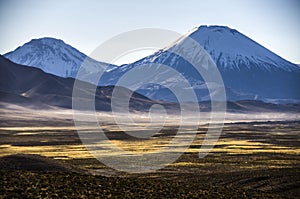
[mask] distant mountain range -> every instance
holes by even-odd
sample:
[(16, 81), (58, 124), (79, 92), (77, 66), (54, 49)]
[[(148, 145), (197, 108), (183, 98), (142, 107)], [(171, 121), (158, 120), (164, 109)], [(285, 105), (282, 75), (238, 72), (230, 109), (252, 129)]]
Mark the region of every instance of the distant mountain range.
[[(192, 66), (185, 60), (181, 57), (170, 52), (171, 48), (178, 48), (188, 55), (193, 55), (193, 48), (187, 49), (182, 47), (187, 38), (191, 38), (198, 42), (209, 54), (216, 64), (222, 76), (225, 86), (227, 97), (229, 101), (246, 100), (261, 100), (274, 103), (283, 102), (287, 103), (300, 101), (300, 67), (280, 57), (236, 30), (221, 26), (201, 26), (189, 32), (169, 47), (158, 51), (155, 53), (136, 62), (118, 67), (112, 65), (111, 64), (98, 84), (104, 86), (115, 85), (119, 78), (132, 69), (144, 64), (164, 64), (180, 72), (189, 82), (195, 91), (199, 101), (208, 101), (210, 98), (206, 85), (210, 82), (204, 82), (202, 77), (196, 73)], [(34, 39), (15, 50), (4, 55), (7, 58), (14, 62), (19, 64), (37, 67), (48, 73), (63, 77), (75, 77), (83, 60), (88, 59), (91, 66), (103, 68), (109, 64), (95, 61), (89, 58), (74, 48), (64, 43), (63, 41), (51, 38)], [(155, 85), (147, 85), (137, 90), (139, 93), (154, 100), (161, 100), (173, 102), (177, 101), (176, 96), (163, 86)], [(169, 87), (175, 86), (178, 82), (173, 79), (166, 79)], [(90, 70), (85, 73), (90, 74), (94, 70)], [(154, 78), (149, 74), (149, 79)]]

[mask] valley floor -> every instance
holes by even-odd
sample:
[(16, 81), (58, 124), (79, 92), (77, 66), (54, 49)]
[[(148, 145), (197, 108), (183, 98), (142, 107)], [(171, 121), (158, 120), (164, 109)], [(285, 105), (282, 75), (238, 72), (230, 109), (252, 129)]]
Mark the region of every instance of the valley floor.
[[(299, 156), (300, 152), (300, 120), (289, 120), (283, 121), (284, 114), (277, 119), (268, 122), (269, 117), (252, 120), (248, 118), (240, 120), (227, 120), (224, 126), (222, 135), (211, 153), (202, 160), (197, 156), (208, 125), (202, 124), (198, 130), (197, 136), (193, 143), (177, 161), (153, 173), (130, 174), (114, 170), (101, 163), (92, 156), (82, 144), (76, 132), (71, 113), (65, 110), (38, 111), (17, 107), (11, 107), (1, 110), (0, 121), (0, 198), (91, 198), (95, 197), (102, 198), (197, 198), (201, 197), (206, 198), (297, 198), (300, 194), (300, 160)], [(153, 150), (160, 145), (163, 139), (165, 143), (172, 138), (176, 132), (176, 127), (171, 125), (158, 136), (148, 140), (142, 140), (130, 139), (119, 131), (111, 121), (110, 115), (103, 114), (100, 118), (106, 132), (115, 143), (127, 150), (134, 150), (138, 152)], [(130, 130), (146, 130), (143, 122), (140, 126)]]

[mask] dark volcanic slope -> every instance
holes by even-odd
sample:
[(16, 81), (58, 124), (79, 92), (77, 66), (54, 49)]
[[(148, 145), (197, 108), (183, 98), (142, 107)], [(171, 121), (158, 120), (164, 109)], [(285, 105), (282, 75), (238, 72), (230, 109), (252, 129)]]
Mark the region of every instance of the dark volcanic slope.
[[(5, 102), (21, 104), (37, 105), (41, 105), (43, 104), (68, 108), (72, 108), (72, 92), (75, 79), (71, 78), (65, 78), (59, 77), (46, 73), (39, 69), (32, 67), (24, 66), (16, 64), (6, 59), (2, 56), (0, 56), (0, 102)], [(95, 102), (95, 106), (97, 110), (110, 110), (110, 100), (114, 86), (106, 86), (104, 87), (97, 87)], [(140, 110), (148, 107), (154, 102), (135, 92), (131, 97), (131, 108)], [(122, 88), (122, 95), (125, 97), (131, 95), (131, 91), (125, 88)], [(92, 103), (83, 96), (82, 100), (86, 100), (86, 103)], [(88, 90), (83, 90), (83, 92), (92, 92)], [(89, 83), (82, 83), (85, 84)]]
[[(71, 78), (64, 78), (43, 72), (42, 70), (32, 67), (24, 66), (16, 64), (0, 56), (0, 102), (20, 104), (37, 108), (49, 108), (49, 106), (56, 106), (66, 108), (72, 108), (72, 97), (73, 87), (75, 79)], [(277, 111), (299, 112), (300, 109), (300, 105), (286, 104), (277, 105), (260, 101), (249, 101), (244, 101), (228, 102), (227, 104), (229, 112), (246, 112), (250, 111), (254, 112)], [(179, 105), (175, 103), (170, 103), (159, 101), (154, 101), (147, 98), (142, 95), (135, 92), (131, 95), (131, 91), (125, 88), (120, 88), (121, 96), (125, 98), (130, 98), (130, 110), (146, 111), (154, 104), (160, 104), (164, 106), (169, 113), (178, 111)], [(111, 110), (111, 97), (115, 86), (98, 86), (96, 91), (95, 104), (96, 110), (109, 111)], [(210, 111), (210, 101), (200, 103), (200, 109), (203, 111)], [(79, 99), (86, 103), (95, 103), (87, 99), (85, 95)], [(81, 93), (90, 93), (95, 91), (84, 89)], [(82, 82), (83, 85), (91, 85), (87, 83)]]
[(73, 166), (53, 159), (38, 155), (22, 154), (14, 154), (16, 155), (12, 155), (1, 157), (0, 160), (0, 168), (4, 170), (18, 170), (33, 171), (38, 172), (42, 171), (53, 172), (71, 172), (84, 173), (83, 169), (76, 168)]

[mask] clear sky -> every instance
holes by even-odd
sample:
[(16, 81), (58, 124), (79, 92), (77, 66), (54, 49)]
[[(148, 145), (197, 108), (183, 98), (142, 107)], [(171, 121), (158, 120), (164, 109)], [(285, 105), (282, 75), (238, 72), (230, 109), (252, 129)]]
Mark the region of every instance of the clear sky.
[(84, 53), (88, 55), (100, 44), (111, 37), (120, 33), (131, 30), (141, 28), (161, 28), (173, 30), (180, 33), (184, 33), (197, 26), (204, 25), (225, 25), (236, 29), (289, 61), (296, 63), (300, 63), (300, 0), (179, 0), (149, 0), (145, 1), (141, 0), (0, 0), (0, 55), (10, 51), (34, 38), (46, 37), (53, 37), (61, 39)]

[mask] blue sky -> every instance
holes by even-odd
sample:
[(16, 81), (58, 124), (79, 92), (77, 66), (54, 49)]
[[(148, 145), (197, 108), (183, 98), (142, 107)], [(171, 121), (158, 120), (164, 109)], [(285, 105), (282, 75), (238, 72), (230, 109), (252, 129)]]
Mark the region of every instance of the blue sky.
[(129, 30), (148, 27), (170, 29), (180, 33), (184, 33), (197, 26), (204, 25), (224, 25), (234, 28), (286, 59), (295, 63), (300, 63), (300, 0), (212, 0), (208, 1), (194, 0), (183, 0), (179, 1), (175, 0), (151, 0), (146, 1), (138, 0), (111, 0), (107, 1), (85, 0), (22, 0), (0, 0), (0, 53), (3, 54), (10, 51), (34, 38), (46, 37), (55, 37), (63, 40), (86, 54), (90, 53), (100, 44), (113, 36)]

